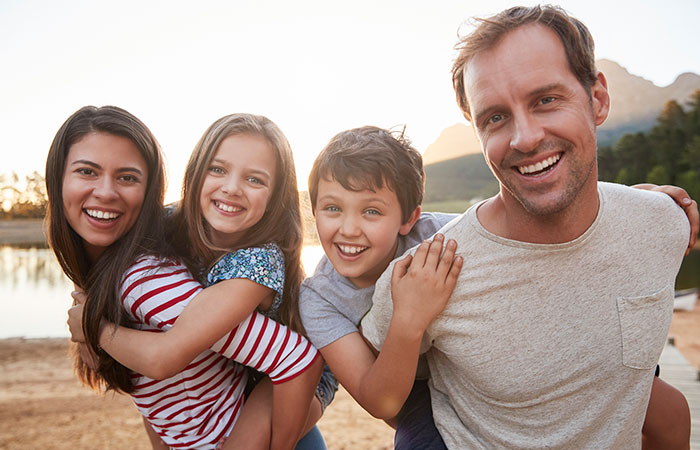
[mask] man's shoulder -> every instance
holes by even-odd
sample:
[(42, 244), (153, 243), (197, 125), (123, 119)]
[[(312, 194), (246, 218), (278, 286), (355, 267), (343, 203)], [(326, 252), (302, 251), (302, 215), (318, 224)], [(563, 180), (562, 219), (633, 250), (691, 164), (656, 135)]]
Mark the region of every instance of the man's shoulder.
[(605, 201), (616, 211), (618, 216), (622, 214), (632, 215), (636, 217), (645, 217), (660, 216), (668, 220), (678, 220), (683, 219), (687, 222), (685, 215), (682, 210), (671, 197), (663, 193), (633, 188), (623, 185), (613, 183), (599, 182), (599, 189)]

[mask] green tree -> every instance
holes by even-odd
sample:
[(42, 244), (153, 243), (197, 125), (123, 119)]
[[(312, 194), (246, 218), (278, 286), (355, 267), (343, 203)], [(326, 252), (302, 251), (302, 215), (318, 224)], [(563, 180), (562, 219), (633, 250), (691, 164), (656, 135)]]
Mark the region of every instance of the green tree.
[(661, 165), (656, 165), (650, 170), (646, 176), (646, 181), (653, 184), (662, 185), (670, 184), (671, 183), (669, 174), (665, 166)]

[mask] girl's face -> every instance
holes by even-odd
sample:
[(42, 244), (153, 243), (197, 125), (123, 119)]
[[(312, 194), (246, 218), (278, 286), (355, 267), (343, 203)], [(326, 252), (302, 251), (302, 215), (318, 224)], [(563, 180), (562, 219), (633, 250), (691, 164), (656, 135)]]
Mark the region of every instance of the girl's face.
[(273, 192), (276, 173), (276, 153), (266, 139), (254, 134), (235, 134), (224, 139), (217, 150), (208, 168), (204, 178), (199, 200), (203, 217), (209, 226), (212, 242), (219, 247), (234, 247), (245, 232), (261, 220), (265, 212), (269, 200)]
[(144, 200), (147, 183), (147, 164), (136, 146), (129, 139), (103, 132), (93, 132), (86, 135), (70, 147), (65, 165), (62, 185), (63, 205), (67, 221), (76, 233), (82, 238), (89, 257), (92, 261), (97, 260), (104, 250), (128, 232), (136, 221)]

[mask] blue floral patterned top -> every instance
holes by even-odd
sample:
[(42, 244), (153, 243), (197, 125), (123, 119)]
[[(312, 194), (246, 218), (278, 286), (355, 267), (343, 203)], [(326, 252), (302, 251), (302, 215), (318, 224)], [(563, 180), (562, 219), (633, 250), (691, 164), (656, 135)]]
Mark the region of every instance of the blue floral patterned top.
[(278, 311), (281, 304), (285, 277), (284, 257), (280, 248), (274, 243), (268, 243), (260, 247), (245, 248), (226, 254), (217, 261), (207, 274), (207, 284), (211, 285), (220, 281), (238, 278), (245, 278), (272, 289), (277, 292), (269, 310), (259, 312), (273, 319), (278, 319)]

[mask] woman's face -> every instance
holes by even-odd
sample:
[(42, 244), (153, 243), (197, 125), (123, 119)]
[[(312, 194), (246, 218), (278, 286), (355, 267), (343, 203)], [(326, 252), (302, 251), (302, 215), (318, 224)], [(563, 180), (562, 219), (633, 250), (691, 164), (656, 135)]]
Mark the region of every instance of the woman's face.
[(95, 261), (104, 250), (128, 232), (137, 220), (144, 200), (147, 183), (147, 164), (138, 149), (130, 139), (102, 132), (90, 132), (71, 146), (65, 163), (62, 188), (64, 211), (68, 222), (75, 232), (82, 238), (90, 260)]

